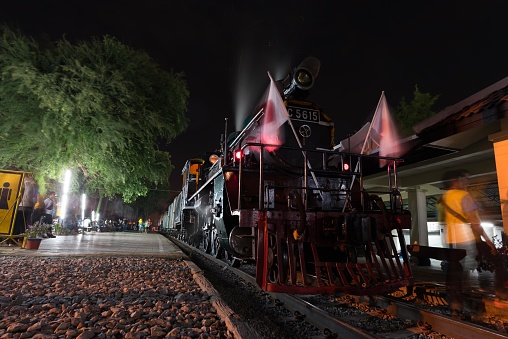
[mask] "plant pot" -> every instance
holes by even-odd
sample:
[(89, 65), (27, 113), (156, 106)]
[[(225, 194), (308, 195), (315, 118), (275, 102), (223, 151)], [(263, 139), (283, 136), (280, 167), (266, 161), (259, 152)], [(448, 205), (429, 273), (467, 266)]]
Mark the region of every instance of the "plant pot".
[(38, 249), (42, 240), (43, 239), (37, 238), (27, 238), (26, 241), (25, 245), (25, 249), (34, 250)]

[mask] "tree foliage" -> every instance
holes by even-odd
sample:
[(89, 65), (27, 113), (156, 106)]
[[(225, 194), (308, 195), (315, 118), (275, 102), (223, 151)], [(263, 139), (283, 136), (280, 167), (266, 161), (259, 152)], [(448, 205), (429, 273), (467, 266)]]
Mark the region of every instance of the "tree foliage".
[(151, 215), (155, 213), (167, 210), (168, 205), (171, 203), (170, 198), (171, 194), (169, 190), (159, 189), (154, 190), (150, 189), (146, 196), (138, 198), (138, 199), (135, 203), (136, 208), (138, 212), (138, 215), (145, 219)]
[(96, 192), (105, 197), (121, 195), (124, 201), (131, 202), (144, 195), (152, 188), (162, 184), (166, 187), (172, 167), (169, 154), (160, 150), (158, 146), (161, 140), (168, 143), (187, 128), (187, 120), (185, 116), (189, 94), (183, 73), (165, 72), (144, 52), (131, 49), (113, 37), (93, 38), (89, 41), (72, 43), (64, 38), (54, 43), (42, 44), (16, 30), (3, 26), (0, 31), (0, 144), (0, 168), (13, 168), (34, 172), (39, 180), (59, 179), (65, 169), (70, 168), (82, 180), (81, 185), (89, 192)]
[(432, 116), (436, 113), (432, 109), (433, 106), (438, 99), (440, 95), (432, 95), (429, 93), (424, 93), (420, 91), (417, 85), (415, 85), (415, 90), (413, 93), (413, 98), (409, 103), (403, 96), (395, 110), (395, 116), (399, 126), (399, 131), (402, 137), (411, 135), (414, 133), (412, 129), (413, 126), (427, 118)]

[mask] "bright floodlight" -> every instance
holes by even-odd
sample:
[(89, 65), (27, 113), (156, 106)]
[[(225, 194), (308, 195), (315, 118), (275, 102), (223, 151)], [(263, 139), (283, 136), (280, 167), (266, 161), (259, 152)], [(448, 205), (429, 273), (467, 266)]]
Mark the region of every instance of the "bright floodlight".
[(71, 179), (71, 172), (70, 170), (66, 170), (64, 178), (63, 194), (67, 194), (69, 190)]
[(66, 170), (65, 172), (63, 188), (63, 194), (61, 204), (61, 210), (60, 217), (62, 221), (65, 219), (67, 210), (68, 202), (68, 193), (70, 185), (71, 177), (71, 172), (70, 170)]
[(86, 202), (86, 194), (84, 193), (83, 192), (81, 202), (81, 206), (82, 217), (81, 219), (83, 223), (84, 221), (85, 216)]

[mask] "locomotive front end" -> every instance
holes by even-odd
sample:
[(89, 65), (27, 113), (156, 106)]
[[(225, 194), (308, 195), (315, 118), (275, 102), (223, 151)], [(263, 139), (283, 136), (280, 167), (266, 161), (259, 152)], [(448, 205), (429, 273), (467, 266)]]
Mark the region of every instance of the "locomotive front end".
[[(209, 166), (202, 166), (199, 187), (185, 197), (185, 210), (193, 217), (186, 231), (182, 231), (189, 242), (215, 256), (226, 258), (234, 267), (243, 263), (254, 263), (256, 267), (256, 282), (266, 291), (305, 294), (330, 294), (340, 292), (358, 295), (387, 293), (412, 284), (413, 280), (403, 233), (404, 229), (410, 229), (411, 215), (403, 208), (401, 196), (396, 185), (396, 168), (401, 159), (341, 152), (334, 149), (334, 124), (318, 105), (306, 99), (319, 71), (319, 60), (309, 57), (276, 87), (272, 81), (265, 105), (257, 109), (245, 128), (224, 139), (221, 158)], [(368, 192), (363, 188), (363, 168), (375, 161), (377, 168), (381, 158), (387, 165), (389, 187), (386, 192)]]

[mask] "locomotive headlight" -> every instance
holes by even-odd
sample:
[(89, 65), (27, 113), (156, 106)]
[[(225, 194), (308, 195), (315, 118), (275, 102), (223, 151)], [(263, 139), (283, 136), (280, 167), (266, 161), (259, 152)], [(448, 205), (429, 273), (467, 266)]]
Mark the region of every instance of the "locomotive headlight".
[(316, 58), (312, 57), (308, 57), (297, 67), (293, 71), (283, 82), (284, 89), (283, 92), (285, 98), (304, 99), (310, 92), (315, 80), (319, 74), (320, 66), (320, 61)]
[(296, 73), (294, 77), (294, 80), (299, 88), (303, 90), (306, 90), (311, 88), (313, 84), (314, 80), (313, 76), (310, 73), (310, 72), (305, 69), (299, 69)]

